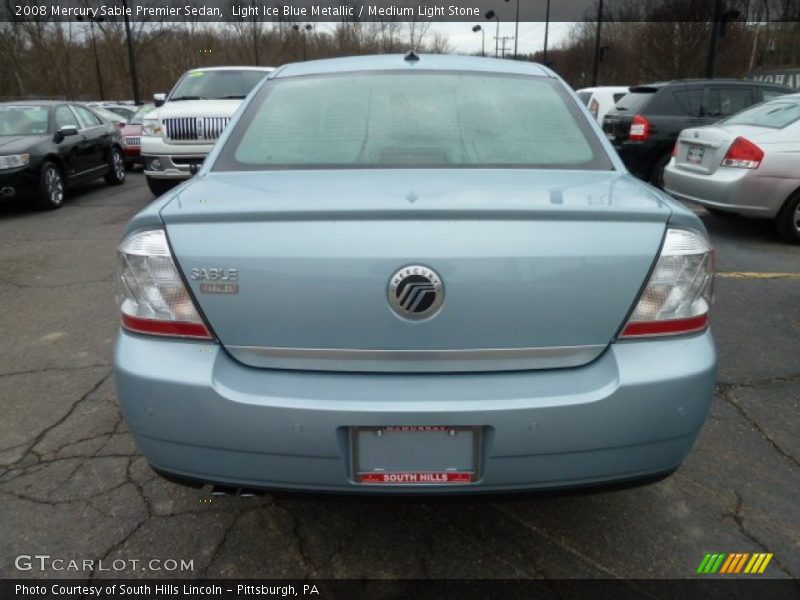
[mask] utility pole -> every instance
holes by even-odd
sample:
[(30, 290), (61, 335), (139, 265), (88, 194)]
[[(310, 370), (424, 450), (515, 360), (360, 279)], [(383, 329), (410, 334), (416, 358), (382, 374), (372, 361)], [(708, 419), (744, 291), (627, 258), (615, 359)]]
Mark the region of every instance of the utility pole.
[(598, 77), (600, 54), (601, 28), (602, 24), (603, 0), (599, 0), (595, 49), (593, 71), (592, 86), (596, 88), (598, 81)]
[(122, 4), (124, 9), (124, 21), (129, 62), (129, 66), (132, 85), (132, 89), (134, 98), (134, 103), (138, 106), (141, 102), (138, 78), (137, 66), (128, 14), (127, 7), (127, 0), (122, 0)]
[(720, 24), (722, 8), (722, 0), (715, 0), (714, 3), (710, 37), (706, 65), (706, 78), (713, 78), (714, 74), (715, 58), (717, 43), (720, 33)]
[(502, 36), (498, 38), (495, 38), (499, 41), (498, 42), (502, 41), (502, 47), (501, 52), (502, 50), (501, 58), (505, 58), (506, 48), (506, 42), (515, 39), (514, 36)]
[(515, 27), (514, 46), (514, 55), (516, 60), (518, 53), (519, 22), (520, 4), (520, 0), (517, 0), (516, 7)]
[(547, 66), (548, 60), (547, 61), (548, 43), (549, 26), (550, 12), (550, 0), (547, 0), (546, 7), (545, 32), (544, 38), (544, 42), (543, 61), (545, 66)]
[(259, 66), (258, 39), (258, 24), (256, 14), (256, 9), (255, 0), (251, 0), (251, 5), (253, 9), (253, 37), (254, 59), (254, 65)]

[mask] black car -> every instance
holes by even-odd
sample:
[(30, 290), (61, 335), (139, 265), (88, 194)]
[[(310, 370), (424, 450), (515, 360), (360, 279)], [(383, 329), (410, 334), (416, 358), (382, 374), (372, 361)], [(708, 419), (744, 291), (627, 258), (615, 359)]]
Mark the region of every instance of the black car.
[(66, 187), (72, 183), (103, 177), (109, 185), (121, 185), (125, 180), (124, 160), (117, 127), (104, 121), (89, 108), (76, 103), (45, 101), (0, 103), (0, 197), (29, 197), (39, 209), (56, 209), (63, 204)]
[(678, 135), (682, 129), (710, 124), (752, 105), (794, 91), (788, 88), (751, 81), (716, 79), (699, 80), (680, 80), (635, 86), (616, 105), (604, 118), (603, 129), (629, 170), (638, 177), (650, 182), (659, 188), (663, 188), (663, 171), (669, 161)]

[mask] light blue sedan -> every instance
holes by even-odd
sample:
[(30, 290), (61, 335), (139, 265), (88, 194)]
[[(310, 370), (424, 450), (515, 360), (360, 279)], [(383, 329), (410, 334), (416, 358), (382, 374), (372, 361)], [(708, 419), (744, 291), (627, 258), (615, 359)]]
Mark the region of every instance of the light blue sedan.
[(581, 102), (552, 71), (531, 63), (464, 57), (408, 54), (315, 61), (278, 68), (247, 99), (196, 177), (157, 200), (131, 220), (119, 249), (121, 329), (115, 352), (116, 383), (124, 414), (142, 452), (157, 472), (180, 481), (248, 489), (288, 489), (372, 493), (450, 493), (545, 489), (652, 480), (674, 471), (690, 450), (706, 418), (715, 384), (716, 352), (709, 327), (714, 253), (700, 220), (664, 194), (630, 176)]

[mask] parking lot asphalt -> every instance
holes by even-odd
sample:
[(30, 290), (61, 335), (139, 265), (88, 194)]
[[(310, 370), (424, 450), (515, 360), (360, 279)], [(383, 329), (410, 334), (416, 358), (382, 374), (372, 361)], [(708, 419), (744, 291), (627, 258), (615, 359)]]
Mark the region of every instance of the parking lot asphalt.
[[(530, 578), (550, 577), (691, 578), (706, 552), (772, 552), (775, 556), (762, 577), (800, 577), (800, 247), (780, 243), (767, 222), (710, 216), (698, 208), (716, 246), (719, 272), (713, 326), (721, 357), (719, 383), (709, 420), (684, 465), (670, 478), (646, 487), (586, 494), (402, 500), (278, 494), (252, 498), (209, 496), (207, 492), (177, 486), (154, 475), (136, 449), (116, 402), (110, 361), (119, 318), (114, 300), (115, 249), (127, 220), (153, 199), (138, 172), (123, 187), (109, 188), (99, 181), (73, 190), (61, 211), (31, 212), (22, 204), (0, 205), (0, 504), (3, 516), (0, 540), (0, 577), (217, 576), (227, 577)], [(128, 566), (119, 571), (19, 571), (14, 564), (15, 556), (36, 554), (68, 559), (142, 560), (163, 559), (193, 560), (193, 571), (167, 572)]]

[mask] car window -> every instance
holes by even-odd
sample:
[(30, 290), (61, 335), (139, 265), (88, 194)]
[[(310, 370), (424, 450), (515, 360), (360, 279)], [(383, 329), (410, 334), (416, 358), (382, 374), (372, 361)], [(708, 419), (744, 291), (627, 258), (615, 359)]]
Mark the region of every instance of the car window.
[(81, 126), (76, 116), (68, 106), (62, 105), (55, 110), (55, 120), (56, 130), (66, 126), (71, 126), (80, 130)]
[(780, 129), (800, 120), (800, 98), (789, 99), (782, 98), (751, 107), (721, 122), (730, 125), (750, 125)]
[(627, 94), (624, 92), (620, 93), (614, 93), (613, 96), (613, 102), (616, 104)]
[(788, 93), (786, 90), (781, 90), (773, 88), (762, 88), (763, 99), (766, 101), (774, 99), (782, 96)]
[(144, 117), (156, 107), (152, 104), (151, 104), (141, 106), (133, 116), (129, 122), (131, 124), (142, 124)]
[(623, 96), (616, 104), (616, 110), (633, 114), (642, 110), (655, 96), (658, 90), (654, 88), (646, 88), (641, 91), (633, 91)]
[(180, 81), (169, 97), (170, 101), (198, 99), (245, 98), (252, 89), (268, 75), (268, 71), (252, 70), (210, 70), (208, 71), (193, 71), (186, 74)]
[(244, 170), (302, 168), (432, 168), (487, 167), (613, 168), (594, 131), (558, 82), (549, 78), (419, 71), (407, 73), (351, 73), (272, 80), (251, 103), (224, 147), (216, 168), (223, 170)]
[(77, 113), (79, 117), (85, 128), (93, 127), (102, 124), (101, 120), (93, 113), (88, 109), (82, 106), (78, 105), (73, 105), (73, 108)]
[(754, 101), (752, 88), (746, 86), (728, 87), (712, 87), (708, 87), (708, 92), (705, 115), (715, 117), (723, 117), (731, 115), (752, 105)]
[(580, 100), (587, 106), (589, 105), (589, 102), (592, 96), (592, 92), (577, 92), (577, 94)]
[(49, 108), (42, 106), (18, 105), (4, 105), (0, 107), (0, 136), (39, 135), (47, 133), (49, 128), (48, 123)]

